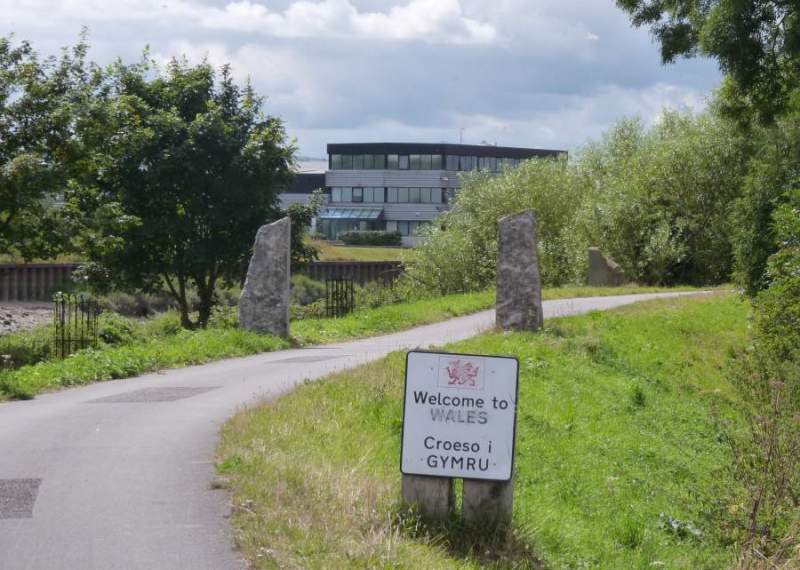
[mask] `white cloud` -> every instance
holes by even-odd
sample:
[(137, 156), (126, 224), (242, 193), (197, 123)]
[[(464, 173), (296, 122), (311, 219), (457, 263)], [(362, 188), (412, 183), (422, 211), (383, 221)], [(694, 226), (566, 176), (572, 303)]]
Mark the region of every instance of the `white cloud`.
[(493, 26), (465, 15), (459, 0), (411, 0), (404, 4), (391, 7), (387, 12), (375, 11), (360, 11), (348, 0), (295, 0), (283, 11), (272, 10), (265, 4), (252, 0), (239, 0), (227, 3), (220, 8), (186, 0), (56, 0), (27, 0), (20, 2), (13, 0), (0, 0), (0, 11), (11, 21), (40, 18), (42, 13), (47, 13), (50, 18), (83, 22), (124, 21), (151, 21), (160, 23), (171, 22), (182, 25), (193, 23), (210, 30), (225, 30), (287, 38), (347, 38), (381, 40), (415, 40), (431, 43), (475, 44), (490, 43), (495, 40), (497, 34)]

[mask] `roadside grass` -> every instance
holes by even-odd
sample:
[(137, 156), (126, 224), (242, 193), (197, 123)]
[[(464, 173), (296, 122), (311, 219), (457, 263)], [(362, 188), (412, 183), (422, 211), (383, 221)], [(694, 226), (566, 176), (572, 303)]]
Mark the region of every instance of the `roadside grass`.
[(650, 301), (613, 311), (551, 320), (542, 333), (491, 333), (446, 347), (452, 351), (518, 356), (521, 363), (513, 540), (504, 548), (491, 550), (463, 538), (458, 523), (428, 528), (399, 505), (399, 463), (404, 353), (395, 353), (383, 360), (306, 385), (262, 407), (241, 412), (225, 425), (218, 453), (219, 485), (232, 489), (234, 505), (233, 523), (236, 543), (254, 568), (665, 568), (717, 569), (729, 566), (735, 556), (737, 535), (726, 514), (740, 508), (741, 491), (728, 468), (732, 460), (728, 441), (744, 429), (740, 400), (728, 379), (733, 356), (746, 347), (748, 305), (732, 295)]
[[(130, 377), (166, 368), (173, 368), (288, 348), (291, 342), (272, 337), (238, 330), (235, 309), (230, 307), (218, 313), (207, 330), (191, 331), (182, 330), (176, 313), (168, 312), (144, 321), (131, 320), (112, 313), (102, 314), (100, 336), (107, 341), (96, 349), (80, 351), (63, 360), (44, 360), (36, 363), (36, 356), (46, 358), (53, 356), (48, 339), (52, 333), (51, 327), (40, 327), (34, 330), (0, 337), (0, 355), (9, 354), (8, 361), (22, 364), (17, 368), (0, 371), (0, 398), (31, 398), (42, 391), (99, 381)], [(488, 309), (494, 305), (494, 290), (476, 293), (457, 294), (361, 310), (340, 319), (306, 319), (291, 322), (292, 344), (299, 345), (321, 344), (390, 333)], [(558, 289), (545, 289), (544, 299), (678, 290), (643, 287), (605, 288), (569, 287)]]
[(319, 258), (320, 261), (401, 261), (409, 259), (413, 254), (413, 249), (409, 248), (372, 246), (350, 246), (338, 245), (322, 240), (310, 240), (310, 244), (318, 249), (320, 253)]

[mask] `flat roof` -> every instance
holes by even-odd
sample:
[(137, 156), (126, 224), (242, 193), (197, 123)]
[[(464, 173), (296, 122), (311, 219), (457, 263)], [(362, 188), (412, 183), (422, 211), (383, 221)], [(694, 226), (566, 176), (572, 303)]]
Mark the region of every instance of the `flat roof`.
[(521, 159), (539, 157), (555, 157), (568, 152), (563, 150), (542, 149), (498, 146), (492, 145), (474, 145), (443, 143), (412, 143), (381, 142), (377, 143), (331, 143), (327, 145), (327, 154), (437, 154), (467, 156), (511, 158)]

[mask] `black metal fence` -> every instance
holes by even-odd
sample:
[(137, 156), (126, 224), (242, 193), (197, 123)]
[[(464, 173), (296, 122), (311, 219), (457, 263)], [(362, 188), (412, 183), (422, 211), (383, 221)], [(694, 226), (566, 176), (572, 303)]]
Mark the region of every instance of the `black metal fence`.
[(81, 294), (56, 293), (53, 297), (54, 309), (53, 315), (54, 327), (54, 351), (56, 357), (63, 358), (78, 350), (97, 346), (98, 338), (98, 318), (100, 311), (98, 303), (89, 297)]
[(325, 281), (326, 289), (326, 300), (325, 307), (327, 317), (341, 317), (354, 311), (355, 303), (354, 280), (346, 278), (333, 278)]

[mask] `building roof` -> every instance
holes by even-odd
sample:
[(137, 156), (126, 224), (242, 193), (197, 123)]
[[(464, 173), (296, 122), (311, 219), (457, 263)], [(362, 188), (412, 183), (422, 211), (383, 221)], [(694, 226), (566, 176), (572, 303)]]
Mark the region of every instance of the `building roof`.
[(509, 158), (522, 159), (540, 157), (556, 157), (568, 151), (558, 150), (511, 147), (505, 147), (490, 145), (475, 145), (440, 143), (402, 143), (382, 142), (380, 143), (332, 143), (327, 145), (328, 154), (438, 154), (466, 156)]

